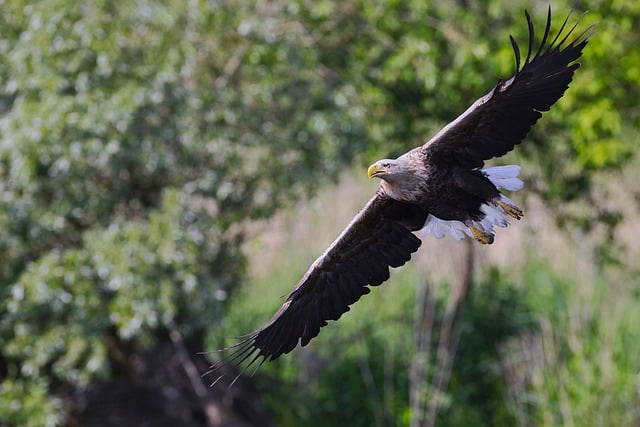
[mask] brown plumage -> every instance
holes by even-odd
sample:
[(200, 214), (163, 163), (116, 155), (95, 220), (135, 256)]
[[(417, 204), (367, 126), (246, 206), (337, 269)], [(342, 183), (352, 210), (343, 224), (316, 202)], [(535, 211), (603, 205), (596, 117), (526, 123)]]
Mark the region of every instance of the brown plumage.
[[(396, 159), (383, 159), (373, 164), (368, 171), (369, 176), (381, 178), (381, 184), (375, 194), (328, 249), (318, 258), (288, 295), (286, 301), (268, 323), (229, 349), (232, 353), (221, 362), (248, 366), (277, 358), (293, 350), (299, 342), (303, 347), (331, 320), (336, 320), (363, 295), (389, 278), (389, 267), (398, 267), (406, 263), (422, 242), (414, 233), (422, 229), (439, 237), (449, 234), (458, 239), (469, 236), (483, 243), (493, 243), (493, 226), (507, 226), (510, 218), (520, 219), (522, 211), (498, 189), (519, 190), (523, 184), (517, 177), (519, 170), (518, 166), (510, 166), (482, 169), (485, 160), (503, 155), (520, 143), (535, 123), (565, 92), (579, 64), (575, 63), (587, 43), (590, 28), (569, 41), (577, 23), (563, 35), (568, 16), (554, 39), (549, 43), (551, 14), (549, 9), (545, 31), (538, 49), (534, 53), (534, 28), (529, 14), (525, 12), (529, 30), (529, 44), (526, 58), (522, 63), (518, 44), (510, 37), (516, 60), (516, 73), (507, 81), (500, 80), (490, 92), (478, 100), (460, 116), (446, 126), (425, 144), (410, 151)], [(214, 372), (219, 364), (212, 367)]]

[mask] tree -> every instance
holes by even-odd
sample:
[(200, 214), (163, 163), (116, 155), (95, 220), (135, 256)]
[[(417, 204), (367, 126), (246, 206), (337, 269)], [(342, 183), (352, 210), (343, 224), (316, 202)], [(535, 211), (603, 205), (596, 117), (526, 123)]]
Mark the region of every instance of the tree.
[(39, 425), (62, 423), (66, 410), (60, 399), (100, 378), (147, 376), (142, 352), (162, 345), (172, 333), (183, 337), (191, 356), (203, 350), (204, 331), (221, 323), (226, 302), (240, 282), (244, 261), (240, 248), (247, 222), (270, 216), (276, 209), (309, 192), (351, 158), (363, 141), (358, 119), (345, 105), (351, 96), (342, 79), (323, 69), (316, 50), (309, 47), (308, 31), (284, 5), (264, 5), (254, 10), (250, 2), (133, 3), (119, 4), (103, 1), (80, 4), (54, 0), (33, 4), (17, 0), (2, 4), (2, 35), (0, 45), (3, 111), (0, 126), (0, 189), (2, 196), (0, 215), (1, 338), (0, 369), (5, 392), (0, 400), (4, 424)]

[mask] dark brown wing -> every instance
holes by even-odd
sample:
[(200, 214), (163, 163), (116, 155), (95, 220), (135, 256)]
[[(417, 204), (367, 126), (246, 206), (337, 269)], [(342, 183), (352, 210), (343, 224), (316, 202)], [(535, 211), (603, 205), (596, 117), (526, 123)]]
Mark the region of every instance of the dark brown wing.
[(533, 56), (534, 42), (534, 28), (530, 15), (525, 12), (529, 30), (529, 39), (527, 56), (522, 66), (519, 47), (514, 38), (510, 37), (516, 60), (516, 74), (506, 82), (499, 81), (491, 92), (478, 100), (459, 117), (444, 128), (421, 148), (429, 158), (443, 160), (451, 164), (458, 164), (472, 168), (481, 167), (484, 160), (503, 155), (520, 143), (540, 117), (542, 111), (547, 111), (564, 93), (572, 79), (574, 72), (579, 66), (575, 61), (580, 57), (587, 42), (591, 26), (572, 40), (568, 42), (579, 21), (563, 36), (569, 15), (565, 20), (556, 37), (548, 44), (551, 21), (551, 11), (549, 7), (545, 31), (537, 52)]
[[(295, 348), (299, 341), (302, 347), (318, 334), (321, 327), (325, 326), (328, 320), (336, 320), (363, 295), (371, 291), (367, 285), (377, 286), (389, 278), (389, 267), (398, 267), (406, 263), (422, 242), (411, 232), (421, 229), (428, 214), (418, 207), (399, 202), (377, 193), (357, 215), (337, 239), (312, 265), (288, 296), (285, 302), (269, 322), (258, 330), (244, 337), (242, 341), (233, 347), (233, 351), (223, 364), (245, 365), (245, 369), (257, 361), (273, 360)], [(212, 369), (219, 369), (220, 363)]]

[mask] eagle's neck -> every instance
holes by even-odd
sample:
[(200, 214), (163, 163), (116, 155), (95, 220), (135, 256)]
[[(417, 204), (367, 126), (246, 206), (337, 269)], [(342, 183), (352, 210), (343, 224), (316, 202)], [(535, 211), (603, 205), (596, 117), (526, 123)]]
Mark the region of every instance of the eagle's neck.
[(393, 173), (383, 176), (380, 188), (385, 194), (394, 199), (399, 201), (411, 203), (419, 203), (428, 191), (430, 173), (425, 167), (425, 160), (422, 152), (418, 149), (413, 149), (394, 160), (396, 167)]
[(382, 180), (380, 186), (380, 190), (391, 198), (402, 202), (413, 203), (418, 203), (424, 193), (426, 185), (426, 181), (420, 177), (413, 175), (406, 175), (400, 180)]

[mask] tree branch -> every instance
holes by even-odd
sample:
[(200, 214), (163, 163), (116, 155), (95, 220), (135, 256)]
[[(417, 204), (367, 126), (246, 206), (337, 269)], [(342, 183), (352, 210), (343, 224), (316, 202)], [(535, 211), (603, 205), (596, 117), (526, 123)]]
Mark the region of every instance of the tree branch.
[(180, 332), (174, 329), (170, 331), (169, 336), (176, 350), (180, 364), (184, 370), (190, 382), (194, 392), (202, 403), (206, 420), (208, 426), (214, 427), (221, 426), (223, 422), (223, 418), (218, 408), (210, 400), (208, 396), (208, 390), (204, 385), (196, 367), (190, 357), (183, 340)]
[(428, 401), (427, 414), (424, 426), (434, 426), (441, 401), (441, 396), (446, 392), (460, 335), (460, 329), (456, 322), (463, 305), (471, 289), (473, 266), (473, 244), (472, 240), (466, 240), (463, 248), (460, 272), (458, 279), (451, 293), (447, 311), (444, 315), (439, 338), (437, 353), (436, 369), (434, 376), (432, 389), (437, 394)]

